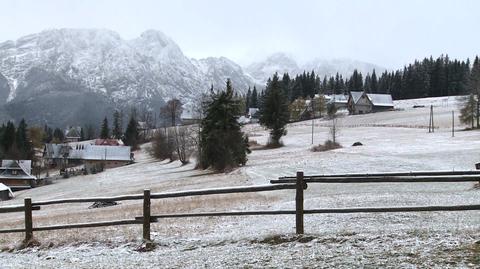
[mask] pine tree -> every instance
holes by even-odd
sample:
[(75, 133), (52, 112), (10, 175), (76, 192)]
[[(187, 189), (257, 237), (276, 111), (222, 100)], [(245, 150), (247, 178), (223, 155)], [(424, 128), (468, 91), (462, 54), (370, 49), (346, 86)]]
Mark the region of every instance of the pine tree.
[(65, 139), (65, 136), (62, 130), (56, 127), (53, 133), (53, 137), (52, 142), (55, 143), (63, 143)]
[(375, 69), (373, 69), (370, 82), (370, 89), (371, 93), (378, 93), (378, 84), (377, 75), (376, 77)]
[(285, 95), (290, 101), (291, 95), (292, 97), (291, 86), (291, 81), (290, 77), (288, 73), (285, 73), (283, 76), (281, 84), (282, 85), (282, 89)]
[(126, 129), (123, 140), (124, 144), (128, 146), (131, 146), (133, 150), (134, 150), (138, 149), (139, 137), (138, 127), (138, 123), (136, 119), (136, 115), (135, 111), (132, 111), (129, 122)]
[(251, 102), (252, 92), (250, 88), (249, 86), (245, 100), (245, 105), (246, 109), (245, 110), (245, 114), (247, 114), (249, 110), (250, 107), (251, 109)]
[(16, 145), (21, 158), (24, 159), (30, 159), (32, 156), (32, 146), (27, 135), (27, 125), (24, 119), (22, 119), (19, 124), (16, 134)]
[(475, 121), (477, 110), (477, 101), (474, 94), (470, 94), (464, 105), (461, 109), (459, 118), (462, 123), (470, 125), (471, 123), (471, 129), (475, 128)]
[(362, 74), (355, 69), (349, 81), (349, 86), (348, 90), (351, 91), (360, 91), (364, 88), (363, 85), (363, 81)]
[(108, 125), (108, 121), (106, 117), (105, 117), (102, 123), (101, 128), (100, 138), (102, 139), (106, 139), (110, 138), (110, 130)]
[(121, 116), (119, 111), (117, 110), (116, 110), (113, 115), (113, 119), (112, 134), (113, 138), (117, 139), (121, 139), (122, 133), (123, 133), (121, 127)]
[(44, 143), (51, 143), (51, 142), (53, 139), (53, 129), (49, 127), (46, 124), (44, 127), (44, 131), (46, 135), (45, 135), (44, 139)]
[(80, 128), (80, 141), (82, 141), (86, 140), (85, 137), (84, 129), (82, 128)]
[(6, 126), (5, 127), (1, 141), (3, 149), (3, 152), (8, 153), (11, 149), (15, 142), (16, 134), (16, 130), (14, 125), (12, 122), (8, 121)]
[(243, 133), (237, 120), (238, 110), (238, 106), (237, 102), (234, 98), (233, 89), (229, 78), (226, 83), (226, 90), (216, 94), (214, 93), (211, 94), (211, 99), (206, 108), (205, 116), (201, 123), (200, 144), (201, 151), (199, 166), (205, 169), (211, 167), (218, 171), (224, 171), (241, 165), (245, 165), (247, 161), (247, 154), (251, 152), (248, 147), (248, 139)]
[(470, 75), (469, 82), (470, 91), (474, 94), (476, 95), (477, 104), (476, 105), (475, 111), (476, 116), (477, 128), (479, 128), (480, 126), (480, 115), (479, 108), (480, 104), (477, 102), (480, 102), (480, 61), (478, 57), (479, 56), (477, 56), (474, 61)]
[(366, 77), (365, 78), (365, 82), (363, 86), (363, 91), (365, 91), (367, 93), (372, 93), (371, 84), (371, 79), (370, 74), (367, 73)]
[(287, 98), (284, 94), (279, 83), (278, 74), (275, 74), (272, 79), (267, 85), (265, 91), (265, 95), (262, 99), (259, 113), (261, 118), (259, 118), (260, 124), (270, 129), (270, 138), (269, 145), (276, 147), (281, 145), (280, 142), (281, 137), (287, 133), (285, 127), (289, 120), (289, 116), (288, 105), (289, 103)]
[(256, 87), (254, 85), (251, 97), (250, 105), (251, 105), (250, 107), (254, 108), (258, 108), (258, 95)]

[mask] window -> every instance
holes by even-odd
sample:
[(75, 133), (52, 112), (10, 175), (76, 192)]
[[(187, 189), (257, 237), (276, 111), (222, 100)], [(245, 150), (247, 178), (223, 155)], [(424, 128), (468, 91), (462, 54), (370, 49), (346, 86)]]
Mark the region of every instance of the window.
[(17, 175), (18, 173), (18, 171), (16, 170), (12, 170), (11, 173), (13, 175)]

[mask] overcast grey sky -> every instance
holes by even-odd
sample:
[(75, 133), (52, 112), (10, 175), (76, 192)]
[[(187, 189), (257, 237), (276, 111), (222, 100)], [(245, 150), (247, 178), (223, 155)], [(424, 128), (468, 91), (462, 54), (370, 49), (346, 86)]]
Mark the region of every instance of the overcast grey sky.
[(325, 58), (349, 58), (366, 61), (396, 69), (416, 58), (432, 55), (435, 57), (447, 52), (450, 57), (465, 58), (480, 54), (480, 1), (471, 0), (391, 1), (334, 1), (240, 0), (236, 1), (220, 0), (161, 1), (147, 0), (0, 0), (0, 40), (4, 41), (50, 28), (107, 28), (118, 32), (123, 38), (132, 39), (147, 29), (159, 29), (176, 41), (187, 56), (198, 58), (210, 56), (226, 56), (244, 65), (272, 53), (282, 51), (293, 55), (302, 60), (316, 57)]

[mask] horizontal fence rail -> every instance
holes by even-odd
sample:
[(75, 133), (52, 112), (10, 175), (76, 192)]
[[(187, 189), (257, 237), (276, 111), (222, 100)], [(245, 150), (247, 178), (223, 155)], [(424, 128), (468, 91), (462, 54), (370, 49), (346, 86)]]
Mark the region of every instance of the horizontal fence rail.
[[(19, 212), (23, 212), (25, 211), (25, 207), (23, 206), (6, 206), (4, 207), (0, 207), (0, 213), (6, 213)], [(30, 210), (40, 210), (40, 206), (32, 206), (32, 209)]]
[[(440, 176), (463, 175), (480, 175), (480, 170), (466, 170), (464, 171), (419, 171), (397, 172), (373, 173), (357, 173), (335, 174), (329, 174), (317, 175), (303, 176), (308, 179), (311, 178), (319, 178), (340, 177), (344, 178), (357, 177), (375, 177), (398, 176)], [(279, 177), (279, 179), (295, 179), (297, 177), (287, 176), (285, 177)]]
[[(165, 193), (153, 193), (150, 195), (151, 199), (155, 199), (174, 198), (192, 196), (210, 195), (219, 194), (228, 194), (239, 193), (256, 192), (273, 191), (278, 190), (295, 189), (297, 185), (291, 184), (284, 184), (280, 185), (270, 185), (248, 186), (209, 189), (184, 191)], [(140, 200), (144, 198), (144, 194), (138, 194), (134, 195), (127, 195), (108, 197), (75, 198), (52, 200), (35, 202), (31, 204), (35, 206), (58, 204), (75, 203), (104, 202), (120, 201), (131, 200)]]
[[(379, 207), (337, 208), (304, 209), (304, 191), (307, 187), (307, 183), (360, 183), (403, 182), (407, 183), (422, 182), (467, 182), (480, 180), (480, 171), (435, 171), (431, 172), (408, 172), (361, 174), (345, 174), (304, 176), (302, 172), (297, 172), (296, 177), (283, 177), (277, 180), (271, 180), (271, 185), (243, 186), (223, 188), (192, 190), (162, 193), (151, 193), (147, 188), (143, 194), (125, 195), (109, 197), (95, 197), (62, 199), (34, 202), (29, 198), (24, 198), (24, 205), (0, 207), (0, 213), (25, 212), (25, 228), (13, 228), (0, 230), (0, 233), (25, 233), (25, 242), (30, 242), (33, 238), (33, 231), (44, 231), (112, 226), (127, 225), (143, 225), (143, 240), (150, 245), (151, 241), (150, 223), (163, 219), (174, 218), (207, 217), (290, 215), (295, 215), (296, 234), (304, 234), (304, 215), (317, 214), (373, 213), (406, 212), (460, 211), (467, 211), (480, 210), (480, 204), (466, 205), (440, 206)], [(224, 194), (265, 192), (279, 190), (295, 190), (295, 209), (283, 210), (228, 211), (222, 212), (178, 213), (166, 214), (151, 214), (151, 199), (159, 199)], [(35, 227), (33, 225), (32, 211), (40, 210), (40, 206), (59, 204), (122, 201), (126, 200), (143, 200), (143, 212), (142, 216), (129, 219), (68, 224), (70, 223)]]
[[(62, 230), (67, 229), (90, 228), (96, 227), (117, 226), (122, 225), (141, 224), (138, 220), (127, 219), (123, 220), (106, 221), (98, 222), (85, 223), (67, 224), (55, 225), (47, 226), (33, 227), (31, 231), (39, 231)], [(13, 229), (0, 230), (0, 233), (11, 233), (24, 232), (27, 230), (23, 228), (16, 228)]]
[[(367, 176), (363, 177), (359, 176), (357, 177), (306, 177), (305, 182), (308, 183), (404, 183), (439, 182), (480, 182), (480, 176), (415, 176), (411, 177), (407, 176)], [(270, 180), (270, 183), (275, 184), (279, 184), (292, 183), (296, 181), (292, 179), (279, 179), (277, 180)]]
[(465, 211), (480, 210), (480, 204), (475, 205), (468, 205), (446, 206), (425, 206), (403, 207), (374, 207), (356, 208), (318, 209), (312, 209), (303, 211), (306, 214), (328, 214), (335, 213), (339, 214), (344, 213), (378, 213), (401, 212), (423, 212), (446, 211)]
[[(377, 213), (400, 212), (423, 212), (446, 211), (465, 211), (480, 210), (480, 204), (476, 205), (468, 205), (446, 206), (426, 206), (404, 207), (374, 207), (352, 208), (338, 208), (316, 209), (305, 209), (303, 214), (316, 214), (349, 213)], [(296, 210), (266, 210), (264, 211), (240, 211), (218, 212), (185, 213), (177, 214), (171, 214), (151, 215), (151, 222), (156, 222), (160, 219), (195, 217), (213, 217), (236, 216), (247, 216), (270, 215), (296, 215)], [(143, 217), (136, 217), (136, 220), (143, 220)]]
[[(304, 181), (307, 183), (404, 183), (427, 182), (480, 182), (480, 171), (468, 170), (470, 171), (421, 171), (378, 173), (368, 173), (346, 174), (329, 174), (305, 176)], [(295, 183), (296, 177), (281, 177), (275, 180), (270, 180), (270, 183), (275, 184)]]

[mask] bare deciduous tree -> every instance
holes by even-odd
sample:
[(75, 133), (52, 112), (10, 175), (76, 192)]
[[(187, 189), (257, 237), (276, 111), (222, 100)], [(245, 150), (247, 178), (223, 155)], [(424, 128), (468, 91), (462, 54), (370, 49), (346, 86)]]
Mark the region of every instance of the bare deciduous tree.
[(178, 159), (184, 164), (188, 163), (190, 157), (194, 151), (196, 139), (194, 135), (193, 127), (183, 126), (174, 126), (173, 129), (174, 129), (175, 145), (176, 150)]

